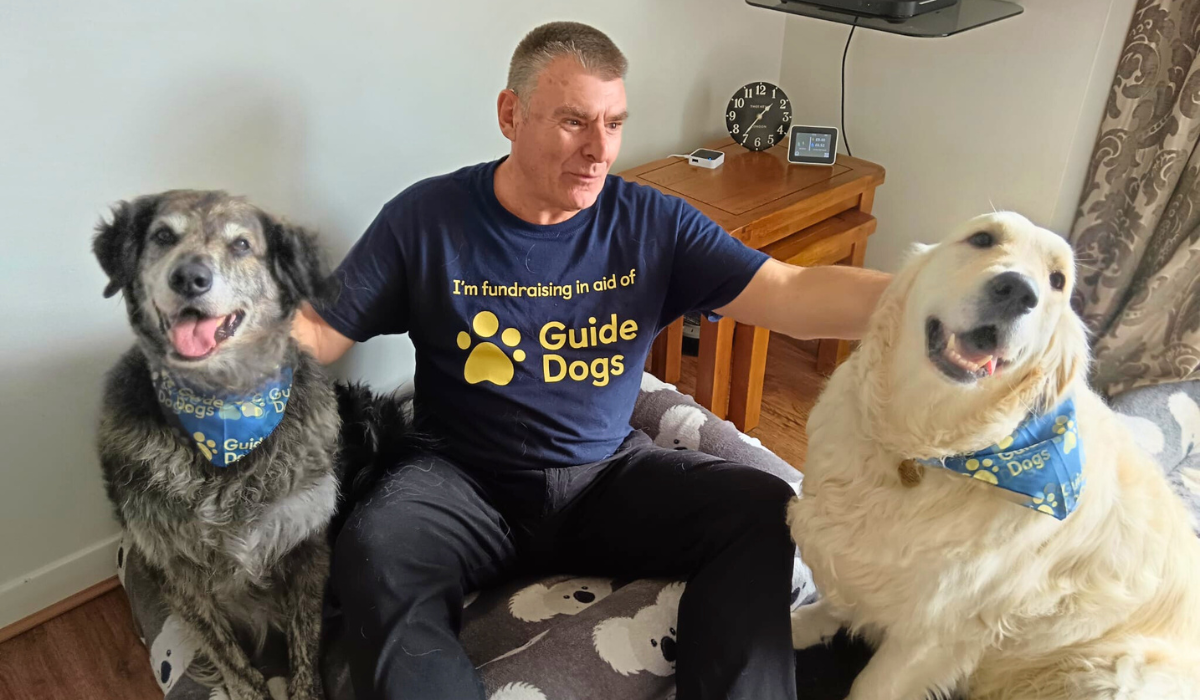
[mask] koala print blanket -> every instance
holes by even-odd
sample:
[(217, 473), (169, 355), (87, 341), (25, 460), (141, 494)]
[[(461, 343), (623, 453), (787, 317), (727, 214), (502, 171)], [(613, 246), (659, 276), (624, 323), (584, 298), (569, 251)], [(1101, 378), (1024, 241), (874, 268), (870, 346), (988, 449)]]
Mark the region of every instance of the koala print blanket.
[[(685, 582), (652, 579), (628, 580), (573, 576), (565, 574), (512, 581), (501, 587), (473, 593), (466, 598), (461, 639), (484, 679), (491, 700), (554, 700), (570, 698), (621, 698), (625, 700), (661, 700), (673, 697), (677, 612)], [(631, 423), (663, 447), (701, 451), (774, 473), (798, 491), (802, 475), (757, 442), (699, 406), (691, 399), (646, 373)], [(196, 673), (195, 646), (175, 619), (164, 614), (160, 598), (137, 552), (122, 544), (117, 567), (145, 642), (150, 648), (152, 669), (168, 700), (226, 700), (223, 690), (205, 687), (185, 671)], [(329, 700), (353, 700), (338, 614), (327, 610), (324, 631), (327, 645), (322, 664)], [(264, 672), (276, 700), (285, 698), (286, 656), (282, 639), (273, 639), (256, 663)], [(793, 575), (793, 608), (817, 599), (810, 572), (797, 555)]]

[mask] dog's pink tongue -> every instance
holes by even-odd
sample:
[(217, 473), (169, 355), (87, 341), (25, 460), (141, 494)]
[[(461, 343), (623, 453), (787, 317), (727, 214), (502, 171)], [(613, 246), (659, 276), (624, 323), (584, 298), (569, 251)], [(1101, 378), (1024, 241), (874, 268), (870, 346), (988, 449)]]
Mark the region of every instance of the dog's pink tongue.
[(985, 366), (986, 370), (988, 376), (993, 376), (995, 372), (996, 366), (996, 361), (995, 357), (991, 357), (988, 361)]
[(182, 356), (188, 358), (199, 358), (209, 353), (217, 344), (215, 334), (218, 328), (225, 319), (221, 317), (209, 318), (196, 318), (190, 316), (179, 320), (170, 329), (171, 341), (176, 351)]

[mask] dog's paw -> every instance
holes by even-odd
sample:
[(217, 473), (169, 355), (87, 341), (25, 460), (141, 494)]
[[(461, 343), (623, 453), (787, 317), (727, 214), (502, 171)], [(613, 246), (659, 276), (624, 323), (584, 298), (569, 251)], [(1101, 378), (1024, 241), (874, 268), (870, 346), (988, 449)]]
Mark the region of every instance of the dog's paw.
[(792, 612), (791, 619), (793, 648), (799, 650), (822, 644), (827, 644), (838, 632), (842, 626), (841, 621), (829, 612), (828, 607), (825, 603), (819, 602), (807, 606), (803, 606)]
[(248, 676), (231, 676), (227, 675), (223, 678), (225, 691), (229, 700), (277, 700), (279, 690), (283, 691), (282, 697), (286, 699), (286, 682), (281, 689), (277, 684), (274, 690), (258, 670), (252, 670)]
[[(304, 678), (293, 676), (289, 684), (281, 677), (271, 679), (268, 685), (275, 681), (279, 682), (278, 697), (273, 696), (273, 700), (325, 700), (324, 690), (319, 679), (314, 678), (309, 674), (303, 674)], [(271, 692), (276, 692), (274, 687)]]
[[(288, 683), (286, 679), (277, 675), (267, 681), (267, 687), (271, 700), (289, 700)], [(310, 696), (306, 696), (299, 694), (291, 694), (290, 700), (309, 700)]]

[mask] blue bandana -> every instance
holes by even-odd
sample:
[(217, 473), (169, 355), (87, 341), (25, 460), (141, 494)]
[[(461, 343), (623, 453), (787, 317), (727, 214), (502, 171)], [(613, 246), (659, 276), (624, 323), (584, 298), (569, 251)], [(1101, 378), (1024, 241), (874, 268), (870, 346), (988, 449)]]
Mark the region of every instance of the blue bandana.
[(938, 459), (918, 459), (914, 461), (926, 466), (942, 468), (989, 483), (1012, 493), (1012, 499), (1019, 504), (1064, 520), (1077, 506), (1085, 485), (1082, 473), (1084, 458), (1082, 446), (1078, 438), (1076, 412), (1073, 400), (1069, 398), (1046, 415), (1028, 418), (1013, 433), (996, 444), (975, 453)]
[(151, 375), (157, 398), (167, 416), (199, 452), (216, 466), (225, 467), (248, 454), (268, 436), (283, 419), (292, 383), (292, 368), (284, 368), (277, 377), (270, 380), (249, 395), (241, 396), (207, 394), (187, 386), (177, 378), (162, 370), (152, 371)]

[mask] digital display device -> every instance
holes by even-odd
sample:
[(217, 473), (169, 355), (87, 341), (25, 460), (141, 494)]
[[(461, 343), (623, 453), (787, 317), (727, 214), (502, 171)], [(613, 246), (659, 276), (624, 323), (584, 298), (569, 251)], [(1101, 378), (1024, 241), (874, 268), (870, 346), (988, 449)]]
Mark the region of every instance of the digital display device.
[(789, 129), (788, 161), (797, 164), (831, 165), (835, 162), (837, 153), (838, 131), (835, 127), (826, 127), (794, 125)]

